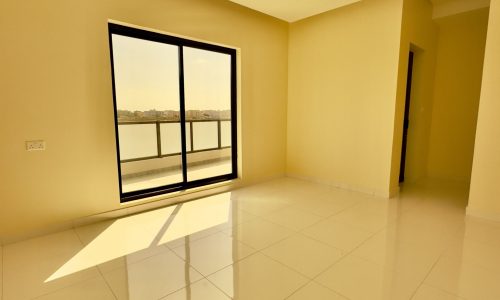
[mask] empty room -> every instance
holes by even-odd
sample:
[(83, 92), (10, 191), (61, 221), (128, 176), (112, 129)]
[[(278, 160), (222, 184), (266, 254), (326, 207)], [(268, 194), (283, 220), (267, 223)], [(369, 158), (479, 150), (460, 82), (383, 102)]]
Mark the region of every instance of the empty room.
[(0, 97), (3, 109), (0, 156), (0, 300), (48, 299), (185, 300), (243, 299), (256, 300), (384, 299), (443, 300), (500, 300), (500, 117), (500, 0), (98, 0), (78, 1), (58, 0), (32, 1), (0, 0)]

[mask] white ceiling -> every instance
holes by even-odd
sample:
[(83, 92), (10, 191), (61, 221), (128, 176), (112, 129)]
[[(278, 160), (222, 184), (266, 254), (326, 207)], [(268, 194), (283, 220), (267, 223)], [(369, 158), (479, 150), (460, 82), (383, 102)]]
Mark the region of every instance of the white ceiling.
[(293, 22), (318, 14), (357, 2), (362, 0), (229, 0), (233, 2), (264, 13), (288, 22)]

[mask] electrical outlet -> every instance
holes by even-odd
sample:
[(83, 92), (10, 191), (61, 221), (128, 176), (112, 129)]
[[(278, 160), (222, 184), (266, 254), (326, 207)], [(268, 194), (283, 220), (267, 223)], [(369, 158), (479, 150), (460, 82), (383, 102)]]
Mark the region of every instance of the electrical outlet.
[(26, 150), (29, 151), (41, 151), (45, 150), (45, 141), (43, 140), (35, 140), (31, 141), (26, 141)]

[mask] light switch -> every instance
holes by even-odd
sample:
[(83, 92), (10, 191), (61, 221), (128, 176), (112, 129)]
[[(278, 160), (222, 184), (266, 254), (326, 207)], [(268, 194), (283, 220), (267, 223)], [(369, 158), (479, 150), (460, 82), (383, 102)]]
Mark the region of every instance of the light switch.
[(31, 141), (26, 141), (26, 150), (29, 151), (38, 151), (45, 150), (45, 141), (43, 140), (35, 140)]

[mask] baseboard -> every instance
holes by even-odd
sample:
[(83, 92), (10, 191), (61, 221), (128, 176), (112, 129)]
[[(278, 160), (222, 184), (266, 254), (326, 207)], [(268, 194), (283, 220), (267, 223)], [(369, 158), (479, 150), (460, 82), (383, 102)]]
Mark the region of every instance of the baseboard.
[(73, 221), (68, 221), (46, 225), (41, 228), (34, 229), (32, 230), (28, 230), (22, 233), (6, 236), (0, 237), (0, 246), (2, 246), (18, 242), (29, 239), (51, 234), (58, 232), (69, 230), (73, 229)]
[(387, 199), (395, 195), (400, 191), (398, 186), (397, 189), (389, 191), (382, 191), (374, 189), (352, 185), (346, 183), (323, 180), (315, 178), (300, 175), (289, 173), (287, 173), (286, 177), (293, 178), (303, 180), (319, 184), (321, 184), (337, 188), (354, 192), (358, 192), (364, 194), (370, 195), (376, 197)]
[(400, 190), (400, 186), (398, 185), (399, 186), (391, 187), (389, 193), (389, 197), (387, 198), (393, 198), (399, 195)]
[(466, 209), (466, 215), (470, 217), (478, 218), (490, 221), (496, 222), (500, 222), (500, 213), (498, 213), (486, 212), (471, 208), (468, 206)]
[(227, 182), (218, 183), (208, 187), (195, 188), (190, 190), (177, 192), (170, 195), (162, 195), (132, 202), (126, 203), (122, 208), (114, 210), (86, 216), (53, 224), (46, 225), (40, 228), (5, 237), (1, 237), (0, 242), (1, 246), (6, 245), (41, 236), (67, 230), (71, 230), (77, 227), (115, 219), (164, 207), (194, 200), (213, 195), (230, 191), (244, 186), (240, 179)]

